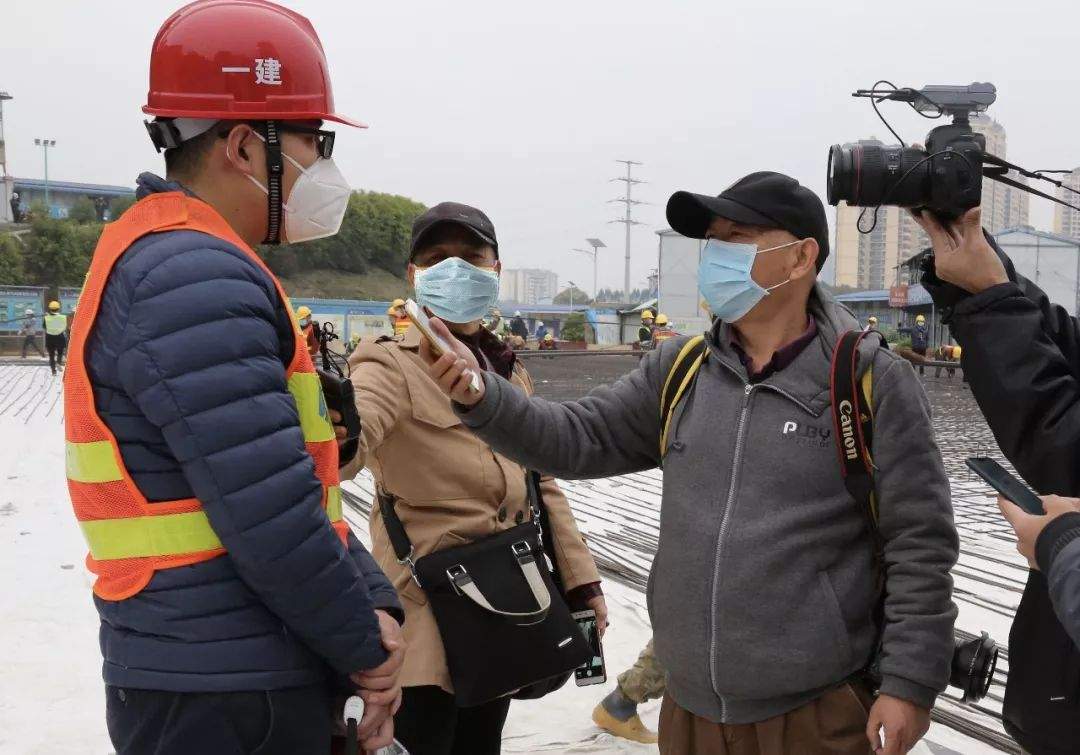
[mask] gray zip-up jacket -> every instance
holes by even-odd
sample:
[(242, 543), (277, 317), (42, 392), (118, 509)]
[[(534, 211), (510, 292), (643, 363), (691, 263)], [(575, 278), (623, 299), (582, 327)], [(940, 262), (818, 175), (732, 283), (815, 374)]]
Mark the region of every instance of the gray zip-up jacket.
[[(754, 385), (730, 345), (728, 325), (718, 324), (709, 337), (710, 350), (691, 393), (675, 412), (665, 460), (660, 540), (647, 592), (657, 655), (668, 671), (668, 691), (682, 708), (714, 722), (753, 723), (796, 708), (860, 671), (872, 660), (879, 635), (874, 618), (878, 597), (871, 541), (865, 517), (845, 488), (832, 432), (829, 385), (831, 356), (839, 333), (860, 327), (851, 314), (818, 289), (809, 301), (819, 334), (788, 367)], [(949, 678), (955, 616), (950, 571), (959, 553), (948, 483), (932, 431), (927, 399), (909, 363), (867, 342), (861, 356), (873, 372), (875, 486), (885, 544), (886, 592), (881, 658), (882, 692), (929, 708)], [(463, 421), (500, 453), (565, 479), (623, 474), (655, 467), (661, 462), (659, 397), (668, 371), (686, 339), (672, 339), (644, 358), (640, 367), (610, 387), (599, 388), (578, 402), (557, 403), (527, 397), (486, 372), (486, 397), (472, 409), (457, 408)]]

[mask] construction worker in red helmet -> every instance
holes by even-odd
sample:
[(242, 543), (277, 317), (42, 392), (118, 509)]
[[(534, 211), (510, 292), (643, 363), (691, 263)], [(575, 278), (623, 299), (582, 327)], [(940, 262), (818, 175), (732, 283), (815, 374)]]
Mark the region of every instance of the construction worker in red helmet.
[(339, 474), (345, 430), (335, 427), (296, 317), (281, 284), (252, 249), (258, 244), (295, 243), (336, 234), (350, 197), (349, 185), (333, 162), (334, 134), (323, 123), (359, 124), (336, 113), (323, 48), (308, 19), (264, 0), (202, 0), (181, 8), (162, 24), (151, 50), (146, 129), (165, 162), (165, 178), (147, 172), (138, 177), (137, 202), (101, 234), (72, 326), (64, 390), (67, 475), (74, 511), (87, 541), (101, 631), (108, 729), (117, 755), (261, 752), (329, 753), (338, 697), (361, 690), (367, 704), (357, 737), (366, 751), (391, 744), (402, 654), (402, 607), (391, 584), (343, 521)]

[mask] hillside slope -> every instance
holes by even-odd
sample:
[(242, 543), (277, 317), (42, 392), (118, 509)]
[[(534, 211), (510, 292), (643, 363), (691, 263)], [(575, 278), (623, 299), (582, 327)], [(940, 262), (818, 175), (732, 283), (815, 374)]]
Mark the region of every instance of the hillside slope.
[(366, 274), (357, 274), (328, 269), (312, 269), (287, 277), (281, 277), (281, 281), (289, 296), (298, 298), (353, 299), (383, 301), (388, 301), (409, 295), (409, 285), (406, 280), (379, 268), (374, 268)]

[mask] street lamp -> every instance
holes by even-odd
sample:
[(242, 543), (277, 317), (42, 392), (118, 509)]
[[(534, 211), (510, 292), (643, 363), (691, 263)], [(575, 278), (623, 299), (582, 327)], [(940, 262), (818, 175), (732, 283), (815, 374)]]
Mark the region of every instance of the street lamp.
[(598, 297), (597, 273), (598, 267), (598, 248), (606, 248), (606, 244), (601, 240), (597, 238), (587, 238), (586, 241), (593, 249), (589, 250), (574, 247), (573, 251), (581, 252), (592, 256), (594, 265), (594, 300)]
[(0, 90), (0, 175), (7, 176), (6, 163), (4, 132), (3, 103), (14, 98), (6, 91)]
[(35, 145), (43, 147), (44, 156), (45, 204), (51, 216), (49, 189), (48, 168), (48, 148), (56, 146), (56, 140), (45, 139), (41, 138), (35, 138)]
[(573, 307), (573, 302), (574, 290), (577, 284), (572, 281), (568, 280), (570, 297), (569, 298), (569, 304), (572, 313)]

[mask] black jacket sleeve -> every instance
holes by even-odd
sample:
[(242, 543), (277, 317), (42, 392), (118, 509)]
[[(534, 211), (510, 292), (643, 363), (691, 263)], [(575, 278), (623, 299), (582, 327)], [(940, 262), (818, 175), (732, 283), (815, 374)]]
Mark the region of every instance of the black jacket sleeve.
[(1051, 303), (1042, 290), (1018, 274), (992, 238), (988, 238), (1005, 263), (1011, 280), (973, 296), (937, 279), (931, 266), (924, 273), (923, 282), (963, 350), (962, 365), (971, 389), (1003, 453), (1030, 484), (1040, 492), (1073, 495), (1080, 489), (1080, 364), (1080, 325), (1062, 308)]

